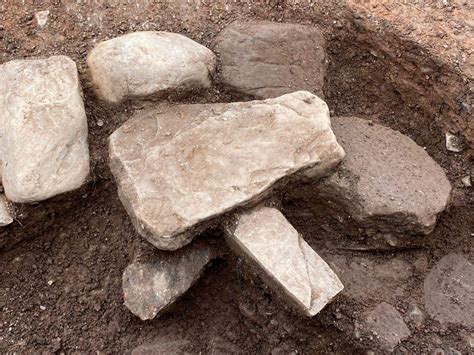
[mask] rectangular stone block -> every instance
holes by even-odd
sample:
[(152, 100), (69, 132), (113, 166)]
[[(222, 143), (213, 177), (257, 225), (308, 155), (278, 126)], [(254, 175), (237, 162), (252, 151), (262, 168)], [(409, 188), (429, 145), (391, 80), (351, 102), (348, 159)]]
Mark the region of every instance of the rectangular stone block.
[(259, 207), (238, 216), (232, 221), (225, 224), (226, 237), (231, 247), (257, 267), (258, 271), (271, 286), (307, 316), (314, 316), (343, 289), (342, 283), (324, 260), (305, 242), (301, 236), (286, 219), (281, 212), (273, 208), (265, 207)]

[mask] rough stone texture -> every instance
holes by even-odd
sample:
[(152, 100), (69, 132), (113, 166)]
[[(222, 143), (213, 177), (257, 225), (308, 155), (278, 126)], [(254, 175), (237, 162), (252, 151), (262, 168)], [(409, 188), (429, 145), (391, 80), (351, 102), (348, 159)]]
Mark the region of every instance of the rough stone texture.
[(337, 170), (327, 178), (323, 180), (319, 186), (321, 196), (338, 202), (357, 221), (369, 231), (391, 233), (428, 233), (433, 230), (438, 214), (445, 209), (449, 201), (451, 186), (442, 168), (420, 147), (409, 138), (389, 128), (354, 117), (334, 117), (332, 121), (333, 130), (339, 142), (348, 154)]
[(10, 224), (14, 221), (11, 215), (7, 200), (3, 194), (0, 194), (0, 227), (2, 227)]
[(397, 346), (399, 342), (405, 339), (411, 335), (411, 333), (398, 311), (390, 304), (383, 302), (378, 305), (368, 316), (366, 320), (366, 324), (368, 328), (377, 338), (379, 340), (386, 351), (392, 351)]
[(128, 121), (109, 138), (110, 166), (118, 184), (119, 194), (124, 205), (140, 234), (157, 247), (164, 249), (176, 249), (189, 242), (194, 235), (216, 222), (216, 217), (239, 206), (258, 202), (268, 194), (275, 183), (283, 183), (292, 178), (314, 178), (329, 173), (345, 155), (331, 130), (328, 109), (325, 103), (309, 92), (300, 91), (274, 99), (241, 103), (175, 106), (165, 111), (155, 110), (143, 112)]
[(343, 286), (337, 276), (320, 256), (311, 248), (278, 210), (267, 207), (258, 207), (237, 217), (235, 221), (226, 223), (225, 229), (227, 239), (232, 247), (239, 253), (258, 266), (264, 277), (270, 284), (300, 310), (309, 316), (314, 316), (342, 290)]
[(384, 301), (391, 302), (395, 302), (397, 297), (403, 297), (405, 293), (410, 287), (409, 279), (414, 275), (414, 268), (412, 264), (399, 257), (394, 257), (389, 259), (382, 257), (377, 258), (351, 254), (341, 255), (331, 253), (324, 258), (344, 284), (344, 289), (343, 294), (352, 300), (361, 304)]
[(231, 24), (217, 36), (213, 47), (220, 56), (221, 66), (221, 81), (232, 90), (237, 92), (254, 96), (258, 98), (267, 98), (274, 97), (298, 90), (308, 90), (323, 98), (323, 89), (326, 66), (325, 41), (321, 31), (316, 27), (297, 24), (276, 23), (264, 21), (254, 22), (244, 22), (236, 21)]
[(230, 355), (228, 354), (237, 355), (237, 354), (242, 355), (246, 353), (236, 345), (224, 338), (219, 336), (213, 336), (210, 341), (209, 348), (209, 355)]
[(442, 258), (436, 265), (426, 278), (424, 283), (425, 301), (425, 309), (431, 317), (443, 324), (458, 324), (466, 326), (469, 329), (474, 329), (474, 266), (461, 255), (455, 254), (451, 254)]
[(181, 89), (210, 86), (210, 74), (215, 70), (216, 62), (215, 55), (207, 48), (180, 34), (167, 32), (136, 32), (99, 43), (88, 55), (87, 62), (92, 80), (96, 87), (98, 95), (108, 102), (117, 103), (129, 98), (146, 96)]
[(214, 256), (214, 251), (209, 244), (201, 243), (195, 243), (175, 252), (168, 252), (160, 251), (155, 254), (153, 258), (149, 258), (145, 261), (136, 261), (131, 264), (125, 269), (122, 282), (124, 297), (124, 303), (131, 312), (143, 320), (152, 319), (158, 314), (165, 309), (189, 289), (200, 276), (205, 267)]
[(43, 200), (58, 194), (80, 188), (89, 174), (89, 153), (87, 141), (87, 123), (76, 66), (70, 58), (63, 56), (55, 56), (48, 59), (26, 60), (15, 60), (0, 66), (0, 108), (0, 119), (3, 123), (2, 155), (3, 163), (2, 181), (7, 198), (14, 202), (31, 202)]
[(141, 345), (132, 350), (131, 355), (171, 355), (169, 354), (177, 355), (184, 355), (191, 353), (183, 350), (190, 345), (190, 341), (183, 339), (172, 340), (166, 339), (156, 339), (153, 343)]

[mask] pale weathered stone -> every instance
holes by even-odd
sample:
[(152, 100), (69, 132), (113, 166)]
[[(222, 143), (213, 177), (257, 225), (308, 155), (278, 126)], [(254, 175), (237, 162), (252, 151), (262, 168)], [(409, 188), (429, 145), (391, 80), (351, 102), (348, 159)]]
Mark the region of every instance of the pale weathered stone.
[(11, 215), (9, 206), (7, 201), (4, 195), (0, 193), (0, 227), (2, 227), (10, 224), (14, 221)]
[(259, 268), (264, 278), (278, 291), (300, 310), (309, 316), (314, 316), (342, 290), (343, 286), (337, 276), (320, 256), (311, 248), (278, 210), (267, 207), (258, 207), (236, 217), (236, 220), (225, 224), (226, 237), (230, 244), (238, 253), (242, 254)]
[(63, 56), (55, 56), (48, 59), (26, 60), (15, 60), (0, 66), (0, 108), (0, 122), (3, 122), (2, 156), (3, 164), (2, 180), (7, 198), (14, 202), (30, 202), (43, 200), (58, 194), (76, 189), (82, 185), (89, 173), (89, 153), (87, 141), (87, 122), (75, 63), (70, 58)]
[(88, 55), (87, 62), (93, 83), (99, 96), (108, 102), (117, 103), (129, 98), (146, 96), (170, 91), (210, 86), (210, 74), (215, 70), (216, 62), (215, 55), (207, 48), (182, 35), (176, 33), (148, 31), (132, 33), (99, 43)]
[(403, 340), (410, 336), (412, 334), (398, 311), (390, 304), (383, 302), (378, 305), (368, 316), (366, 320), (366, 324), (368, 328), (376, 338), (381, 346), (387, 351), (393, 351), (396, 346)]
[(189, 242), (194, 235), (216, 222), (216, 217), (239, 206), (258, 202), (266, 196), (277, 182), (282, 183), (291, 178), (317, 177), (329, 173), (345, 155), (331, 131), (328, 109), (324, 102), (309, 92), (300, 91), (273, 99), (240, 103), (175, 106), (163, 111), (155, 110), (143, 112), (128, 121), (109, 137), (110, 166), (118, 184), (120, 198), (141, 235), (157, 247), (164, 249), (176, 249)]
[(201, 242), (199, 243), (194, 243), (180, 250), (172, 252), (166, 251), (157, 251), (153, 257), (148, 257), (146, 261), (137, 261), (129, 265), (125, 270), (123, 276), (123, 283), (124, 303), (131, 312), (143, 320), (152, 319), (158, 314), (165, 309), (189, 289), (200, 276), (206, 265), (215, 256), (215, 252), (210, 245)]
[[(358, 222), (369, 231), (389, 233), (428, 233), (433, 230), (438, 214), (446, 208), (450, 195), (451, 187), (444, 171), (425, 151), (408, 137), (389, 128), (354, 117), (333, 117), (332, 128), (339, 142), (347, 153), (347, 155), (336, 171), (327, 178), (322, 180), (318, 188), (321, 197), (337, 202), (342, 207)], [(397, 244), (389, 239), (388, 243)]]
[(455, 254), (451, 254), (442, 258), (436, 265), (426, 278), (424, 283), (425, 301), (425, 308), (430, 316), (444, 325), (451, 324), (463, 325), (470, 329), (474, 329), (474, 266), (466, 259), (461, 255)]
[(323, 89), (326, 66), (325, 41), (322, 33), (317, 27), (305, 25), (282, 23), (276, 23), (267, 21), (247, 22), (235, 21), (222, 31), (216, 38), (214, 45), (215, 52), (220, 55), (221, 67), (221, 79), (224, 85), (228, 86), (231, 90), (261, 98), (267, 98), (274, 97), (298, 90), (308, 90), (323, 98)]

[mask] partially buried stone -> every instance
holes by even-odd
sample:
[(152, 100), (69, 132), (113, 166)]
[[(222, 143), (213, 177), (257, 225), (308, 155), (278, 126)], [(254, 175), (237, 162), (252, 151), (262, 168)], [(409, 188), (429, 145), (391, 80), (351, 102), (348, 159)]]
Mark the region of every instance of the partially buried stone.
[(3, 194), (0, 194), (0, 227), (2, 227), (10, 224), (14, 221), (11, 215), (7, 200)]
[(219, 54), (221, 63), (221, 81), (232, 91), (254, 96), (258, 98), (266, 98), (275, 97), (298, 90), (308, 90), (322, 97), (326, 67), (325, 41), (321, 30), (316, 27), (307, 25), (258, 21), (247, 22), (235, 21), (223, 30), (216, 38), (214, 42), (214, 50)]
[(152, 319), (169, 306), (188, 290), (200, 276), (206, 266), (215, 255), (215, 250), (208, 244), (202, 242), (195, 243), (175, 252), (156, 251), (155, 257), (150, 257), (145, 261), (137, 261), (132, 263), (125, 269), (122, 282), (124, 297), (124, 302), (127, 308), (134, 314), (143, 320)]
[(217, 217), (237, 207), (258, 202), (268, 195), (275, 184), (297, 179), (317, 178), (330, 172), (343, 158), (344, 153), (331, 130), (328, 108), (324, 102), (309, 92), (300, 91), (273, 99), (240, 103), (174, 106), (168, 109), (145, 111), (130, 119), (109, 138), (110, 166), (118, 185), (118, 190), (121, 200), (140, 234), (157, 247), (163, 249), (176, 249), (188, 243), (192, 237), (217, 222)]
[(46, 59), (16, 60), (3, 64), (0, 68), (0, 121), (3, 125), (2, 150), (3, 169), (2, 174), (3, 184), (7, 198), (13, 202), (24, 203), (43, 200), (59, 194), (79, 188), (85, 181), (89, 173), (89, 153), (87, 139), (87, 122), (76, 65), (70, 58), (63, 56), (56, 56)]
[(384, 233), (405, 234), (429, 233), (433, 230), (438, 216), (446, 207), (450, 199), (451, 186), (444, 171), (424, 150), (408, 137), (389, 128), (354, 117), (332, 117), (333, 130), (339, 142), (347, 153), (347, 155), (336, 171), (318, 185), (320, 197), (335, 201), (341, 206), (362, 226), (373, 233), (380, 232)]
[(148, 31), (132, 33), (99, 43), (87, 56), (87, 63), (93, 83), (99, 96), (106, 101), (116, 103), (132, 98), (141, 97), (191, 88), (205, 88), (210, 86), (210, 76), (214, 72), (216, 64), (215, 56), (209, 49), (190, 39), (177, 33)]
[(390, 352), (403, 340), (410, 336), (412, 334), (398, 311), (390, 304), (384, 302), (381, 303), (367, 316), (366, 323), (368, 330), (374, 334), (380, 345), (383, 349)]
[(267, 207), (258, 207), (234, 218), (236, 220), (225, 223), (225, 228), (227, 239), (232, 247), (255, 265), (265, 280), (293, 304), (298, 309), (308, 316), (314, 316), (342, 290), (343, 286), (337, 276), (320, 256), (311, 248), (278, 210)]
[(474, 329), (474, 267), (466, 258), (458, 254), (451, 254), (442, 258), (436, 265), (426, 278), (424, 283), (425, 301), (425, 307), (429, 315), (438, 321), (443, 325), (453, 324), (462, 325), (470, 329)]

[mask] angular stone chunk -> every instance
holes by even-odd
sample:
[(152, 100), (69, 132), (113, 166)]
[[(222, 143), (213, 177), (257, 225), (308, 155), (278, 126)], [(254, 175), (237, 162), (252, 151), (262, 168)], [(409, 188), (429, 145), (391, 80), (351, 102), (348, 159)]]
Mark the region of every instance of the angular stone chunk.
[(124, 302), (127, 308), (134, 314), (143, 320), (152, 319), (158, 314), (165, 309), (188, 290), (200, 276), (204, 268), (215, 255), (214, 250), (208, 245), (204, 243), (196, 243), (174, 252), (158, 251), (153, 258), (148, 257), (146, 261), (137, 261), (132, 263), (124, 270), (122, 283), (124, 296)]
[(221, 67), (221, 81), (232, 90), (260, 98), (266, 98), (275, 97), (298, 90), (308, 90), (323, 98), (323, 89), (326, 66), (325, 41), (321, 31), (316, 27), (296, 24), (278, 23), (265, 21), (249, 22), (236, 21), (231, 24), (218, 35), (214, 43), (215, 52), (220, 55)]
[(11, 224), (13, 221), (9, 208), (8, 203), (4, 195), (0, 193), (0, 227), (2, 227)]
[(93, 83), (96, 87), (99, 96), (108, 102), (117, 103), (129, 98), (146, 96), (179, 89), (186, 89), (202, 87), (206, 88), (210, 86), (210, 74), (215, 70), (216, 62), (215, 55), (207, 48), (182, 35), (176, 33), (148, 31), (150, 32), (135, 32), (99, 43), (88, 55), (87, 62)]
[(215, 222), (216, 217), (239, 206), (258, 202), (268, 194), (275, 183), (282, 183), (290, 179), (316, 177), (326, 174), (336, 166), (344, 155), (331, 130), (327, 105), (311, 93), (300, 91), (273, 99), (240, 103), (175, 106), (163, 111), (157, 110), (143, 112), (128, 121), (109, 137), (110, 166), (118, 185), (120, 198), (141, 235), (157, 247), (163, 249), (176, 249), (188, 243), (192, 237)]
[(393, 351), (396, 346), (403, 340), (410, 336), (411, 333), (400, 314), (392, 305), (382, 302), (368, 315), (366, 322), (368, 328), (376, 337), (386, 351)]
[(442, 168), (419, 146), (408, 137), (389, 128), (354, 117), (334, 117), (332, 121), (332, 128), (339, 142), (348, 154), (337, 170), (327, 178), (322, 180), (319, 186), (319, 191), (322, 196), (336, 201), (348, 211), (351, 216), (363, 226), (374, 231), (401, 233), (430, 233), (436, 224), (437, 215), (445, 209), (449, 201), (451, 186)]
[(55, 56), (48, 59), (26, 60), (15, 60), (0, 66), (0, 108), (0, 120), (3, 124), (2, 152), (3, 168), (2, 178), (6, 196), (10, 201), (23, 203), (43, 200), (58, 194), (80, 188), (89, 174), (89, 153), (87, 141), (87, 123), (76, 66), (70, 58), (63, 56)]
[(258, 207), (253, 210), (238, 216), (236, 222), (226, 224), (226, 236), (230, 244), (237, 252), (242, 254), (258, 267), (272, 286), (283, 294), (295, 306), (309, 316), (314, 316), (342, 290), (343, 286), (337, 276), (320, 256), (308, 245), (280, 212), (274, 208), (264, 207)]
[(470, 329), (474, 329), (474, 266), (466, 259), (461, 255), (455, 254), (451, 254), (442, 258), (436, 265), (426, 278), (424, 283), (425, 301), (425, 307), (430, 316), (438, 321), (442, 324), (452, 324), (463, 325)]

